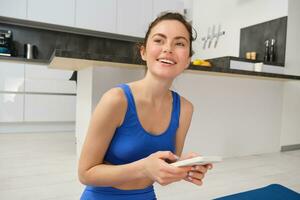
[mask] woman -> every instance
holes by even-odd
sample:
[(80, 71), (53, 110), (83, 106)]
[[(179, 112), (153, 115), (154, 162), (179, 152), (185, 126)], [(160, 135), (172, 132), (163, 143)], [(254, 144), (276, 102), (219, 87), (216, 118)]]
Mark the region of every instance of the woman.
[(186, 167), (174, 167), (168, 163), (181, 159), (196, 156), (196, 154), (190, 154), (180, 158), (188, 129), (192, 118), (193, 106), (188, 100), (169, 90), (174, 79), (188, 67), (192, 56), (192, 43), (193, 39), (191, 26), (179, 13), (166, 13), (153, 21), (150, 25), (145, 37), (144, 44), (141, 45), (140, 52), (142, 59), (146, 62), (147, 72), (143, 79), (126, 84), (122, 84), (106, 92), (102, 97), (93, 114), (79, 162), (79, 180), (87, 186), (81, 198), (83, 200), (107, 200), (118, 199), (151, 200), (156, 199), (152, 184), (156, 182), (165, 185), (182, 180), (188, 181), (200, 186), (206, 171), (213, 165)]

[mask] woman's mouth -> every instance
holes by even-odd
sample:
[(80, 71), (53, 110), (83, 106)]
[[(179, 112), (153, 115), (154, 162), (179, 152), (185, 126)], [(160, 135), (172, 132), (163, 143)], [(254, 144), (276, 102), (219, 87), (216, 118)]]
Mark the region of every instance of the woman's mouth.
[(160, 58), (156, 60), (164, 64), (167, 64), (172, 65), (176, 64), (176, 62), (169, 59), (161, 58)]

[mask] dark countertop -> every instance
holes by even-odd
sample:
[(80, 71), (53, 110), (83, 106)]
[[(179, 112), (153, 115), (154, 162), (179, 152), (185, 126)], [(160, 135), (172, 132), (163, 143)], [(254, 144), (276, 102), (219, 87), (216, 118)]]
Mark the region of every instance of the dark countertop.
[(266, 65), (271, 65), (275, 66), (284, 67), (284, 66), (275, 62), (265, 62), (261, 60), (253, 60), (239, 57), (229, 56), (222, 56), (224, 57), (219, 57), (210, 59), (206, 59), (209, 61), (214, 65), (221, 67), (228, 67), (229, 69), (230, 62), (231, 60), (236, 61), (246, 62), (251, 63), (262, 63)]
[(23, 57), (19, 57), (5, 56), (0, 56), (0, 62), (1, 60), (10, 61), (25, 62), (31, 63), (42, 64), (49, 64), (50, 62), (50, 60), (40, 59), (27, 59)]
[[(67, 59), (72, 60), (72, 59), (90, 61), (101, 62), (105, 62), (105, 63), (109, 62), (122, 64), (128, 66), (132, 65), (137, 66), (139, 65), (142, 66), (141, 62), (136, 59), (133, 59), (129, 57), (121, 57), (117, 55), (110, 55), (83, 53), (68, 51), (60, 50), (56, 50), (53, 54), (51, 60), (50, 67), (56, 67), (53, 61), (57, 58), (63, 58), (65, 62)], [(250, 71), (233, 69), (215, 66), (211, 67), (197, 66), (191, 64), (188, 69), (191, 71), (198, 71), (209, 72), (212, 74), (216, 72), (221, 73), (225, 75), (231, 75), (229, 74), (236, 75), (253, 76), (263, 78), (267, 78), (289, 80), (300, 80), (300, 76), (281, 74), (261, 72)], [(77, 67), (74, 67), (73, 70), (81, 70)], [(66, 69), (72, 69), (72, 66), (66, 67)], [(69, 63), (64, 62), (65, 65)]]
[(254, 76), (264, 78), (273, 78), (277, 79), (294, 80), (300, 80), (300, 76), (293, 75), (279, 74), (273, 73), (261, 72), (242, 70), (233, 69), (218, 67), (204, 67), (200, 66), (190, 65), (188, 69), (195, 70), (211, 72), (217, 72), (221, 73), (237, 75)]
[[(113, 55), (96, 54), (80, 52), (76, 52), (61, 50), (55, 50), (50, 60), (32, 59), (26, 59), (22, 57), (14, 57), (0, 56), (0, 60), (12, 61), (23, 62), (35, 63), (40, 64), (50, 65), (51, 68), (62, 68), (63, 65), (70, 65), (63, 68), (68, 70), (79, 70), (89, 64), (93, 62), (112, 63), (114, 63), (114, 66), (120, 65), (121, 66), (123, 65), (128, 67), (133, 66), (143, 66), (139, 60), (128, 57)], [(254, 77), (267, 78), (289, 80), (300, 80), (300, 76), (292, 75), (281, 74), (261, 72), (242, 70), (232, 69), (224, 67), (212, 66), (214, 67), (197, 66), (191, 64), (188, 69), (189, 71), (209, 72), (210, 74), (215, 73), (221, 73), (225, 75), (256, 76)], [(80, 64), (78, 68), (78, 64), (74, 65), (74, 59), (77, 63), (81, 61), (91, 61), (84, 64)], [(57, 63), (58, 58), (64, 59), (64, 61), (62, 64)], [(237, 60), (244, 61), (241, 59), (234, 59)]]

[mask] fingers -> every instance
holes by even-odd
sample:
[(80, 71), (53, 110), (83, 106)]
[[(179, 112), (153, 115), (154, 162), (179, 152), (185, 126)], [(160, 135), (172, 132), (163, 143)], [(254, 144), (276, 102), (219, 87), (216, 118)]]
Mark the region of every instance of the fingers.
[(189, 176), (184, 179), (184, 180), (192, 183), (196, 185), (201, 186), (203, 184), (202, 180), (196, 179), (192, 177)]
[(193, 166), (191, 170), (190, 172), (189, 170), (187, 177), (183, 179), (194, 184), (200, 186), (203, 184), (203, 180), (207, 171), (207, 170), (212, 168), (212, 164), (209, 164), (205, 165), (201, 165)]
[[(165, 168), (162, 170), (160, 172), (157, 177), (157, 182), (162, 185), (166, 185), (175, 182), (177, 182), (187, 177), (188, 171), (189, 170), (185, 170), (171, 166), (166, 168)], [(175, 168), (175, 171), (169, 170), (166, 169), (168, 168), (170, 169)]]
[(193, 171), (191, 171), (188, 173), (188, 177), (190, 177), (194, 179), (202, 180), (204, 178), (205, 174)]
[(208, 165), (204, 165), (207, 169), (211, 170), (213, 168), (213, 164), (206, 164)]
[(204, 165), (196, 165), (198, 166), (194, 166), (192, 167), (192, 171), (199, 172), (205, 174), (207, 172), (208, 168)]
[(166, 160), (175, 161), (179, 159), (177, 155), (174, 154), (170, 151), (160, 151), (156, 153), (159, 158), (162, 159)]

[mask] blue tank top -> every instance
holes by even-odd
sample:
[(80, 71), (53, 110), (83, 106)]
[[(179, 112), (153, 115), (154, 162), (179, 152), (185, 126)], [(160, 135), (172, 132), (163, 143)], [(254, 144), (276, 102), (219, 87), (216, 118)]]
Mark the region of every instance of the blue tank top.
[[(143, 128), (138, 118), (134, 99), (130, 87), (125, 84), (117, 85), (123, 90), (127, 100), (127, 110), (122, 125), (117, 128), (104, 158), (105, 161), (115, 165), (127, 164), (146, 157), (158, 151), (171, 151), (175, 154), (176, 132), (179, 125), (180, 109), (180, 97), (176, 92), (172, 91), (172, 99), (173, 97), (171, 119), (168, 128), (162, 133), (158, 135), (155, 135), (148, 132)], [(81, 197), (81, 200), (122, 200), (154, 200), (156, 199), (153, 187), (152, 185), (146, 188), (134, 190), (122, 190), (111, 187), (107, 187), (87, 186), (84, 191)]]
[(135, 161), (146, 157), (155, 152), (160, 151), (171, 151), (175, 154), (175, 146), (176, 132), (179, 125), (180, 107), (180, 96), (176, 92), (172, 91), (172, 98), (173, 98), (171, 119), (168, 127), (164, 132), (158, 135), (155, 135), (148, 132), (142, 127), (141, 123), (138, 118), (135, 102), (131, 90), (129, 86), (125, 84), (118, 85), (123, 89), (127, 100), (127, 109), (124, 120), (121, 126), (117, 128), (105, 156), (104, 160), (112, 164), (118, 165), (130, 163)]

